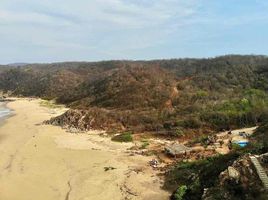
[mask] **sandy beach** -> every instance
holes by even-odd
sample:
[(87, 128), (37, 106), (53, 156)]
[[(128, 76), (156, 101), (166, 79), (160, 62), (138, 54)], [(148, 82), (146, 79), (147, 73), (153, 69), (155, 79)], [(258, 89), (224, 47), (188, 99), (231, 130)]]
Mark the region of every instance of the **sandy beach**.
[[(59, 127), (41, 124), (44, 120), (48, 120), (51, 117), (61, 114), (64, 110), (60, 109), (53, 109), (40, 106), (40, 100), (15, 99), (16, 101), (8, 103), (8, 107), (13, 110), (14, 115), (7, 119), (0, 127), (0, 199), (7, 200), (101, 200), (142, 199), (163, 200), (168, 199), (169, 193), (161, 189), (162, 181), (157, 175), (158, 172), (154, 170), (148, 165), (148, 161), (154, 158), (138, 155), (132, 155), (127, 149), (135, 144), (122, 144), (113, 142), (107, 137), (99, 137), (98, 131), (94, 131), (82, 134), (74, 134), (68, 133)], [(111, 170), (105, 170), (106, 167), (115, 168)]]

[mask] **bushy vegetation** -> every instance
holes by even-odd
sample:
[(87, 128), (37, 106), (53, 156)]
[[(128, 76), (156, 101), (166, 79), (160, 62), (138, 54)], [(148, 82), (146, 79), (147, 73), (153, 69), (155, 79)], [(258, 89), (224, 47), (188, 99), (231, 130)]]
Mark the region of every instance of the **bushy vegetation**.
[(172, 170), (170, 170), (166, 176), (165, 188), (170, 190), (175, 191), (173, 195), (174, 197), (177, 192), (176, 186), (179, 185), (179, 188), (185, 185), (187, 189), (184, 194), (182, 200), (200, 200), (203, 193), (204, 188), (209, 188), (215, 186), (218, 182), (219, 174), (223, 171), (230, 165), (238, 158), (239, 154), (235, 152), (227, 155), (221, 155), (193, 162), (181, 162), (176, 165)]
[(177, 189), (172, 196), (172, 198), (170, 199), (175, 200), (183, 200), (184, 195), (185, 195), (187, 190), (187, 186), (183, 185), (177, 188)]
[(133, 140), (132, 133), (130, 132), (126, 132), (119, 135), (115, 135), (117, 136), (112, 137), (112, 141), (121, 142), (132, 142)]
[(142, 149), (146, 149), (150, 144), (148, 140), (144, 140), (144, 139), (140, 142), (142, 142), (142, 144), (140, 148)]
[[(239, 199), (250, 199), (254, 196), (258, 196), (259, 199), (266, 199), (267, 195), (260, 193), (261, 189), (261, 186), (258, 180), (252, 180), (250, 184), (259, 185), (247, 189), (237, 182), (237, 184), (229, 183), (223, 186), (219, 184), (219, 174), (228, 168), (234, 161), (248, 154), (262, 154), (268, 152), (268, 117), (264, 117), (265, 119), (251, 137), (250, 142), (246, 147), (242, 148), (239, 145), (233, 144), (232, 151), (226, 155), (221, 155), (193, 162), (181, 162), (175, 165), (166, 175), (165, 188), (174, 191), (172, 198), (175, 199), (176, 194), (180, 194), (178, 187), (186, 186), (187, 189), (184, 194), (183, 198), (179, 195), (180, 198), (184, 200), (200, 200), (204, 192), (204, 188), (210, 188), (209, 199), (221, 199), (229, 195), (228, 199), (238, 200)], [(207, 139), (207, 136), (198, 137), (195, 142), (199, 142), (201, 143)], [(250, 179), (256, 179), (249, 172)], [(244, 179), (248, 182), (250, 180)]]
[(258, 154), (267, 153), (268, 151), (268, 115), (266, 119), (262, 124), (261, 124), (253, 135), (252, 134), (251, 141), (252, 141), (249, 147), (248, 147), (252, 153)]
[(250, 89), (245, 91), (241, 95), (242, 97), (235, 98), (224, 102), (224, 103), (215, 106), (210, 109), (209, 108), (201, 114), (202, 121), (206, 121), (216, 128), (221, 129), (229, 129), (235, 126), (240, 127), (248, 126), (257, 124), (264, 120), (264, 116), (267, 112), (268, 104), (268, 95), (265, 91), (257, 89)]
[[(87, 110), (91, 113), (106, 113), (101, 115), (88, 116), (87, 119), (101, 120), (113, 122), (113, 126), (120, 127), (138, 132), (148, 131), (158, 133), (164, 133), (168, 136), (181, 137), (191, 133), (198, 133), (202, 132), (211, 133), (219, 130), (249, 126), (261, 123), (267, 111), (268, 99), (267, 93), (268, 87), (268, 58), (263, 56), (224, 56), (211, 59), (185, 59), (142, 61), (114, 61), (91, 63), (63, 63), (36, 65), (28, 65), (21, 67), (0, 67), (0, 90), (22, 96), (37, 96), (48, 100), (55, 99), (57, 103), (63, 103), (77, 110)], [(90, 111), (94, 107), (94, 112)]]
[(53, 100), (48, 101), (50, 100), (42, 100), (40, 103), (41, 106), (51, 108), (53, 109), (58, 108), (62, 108), (65, 106), (63, 105), (56, 104)]

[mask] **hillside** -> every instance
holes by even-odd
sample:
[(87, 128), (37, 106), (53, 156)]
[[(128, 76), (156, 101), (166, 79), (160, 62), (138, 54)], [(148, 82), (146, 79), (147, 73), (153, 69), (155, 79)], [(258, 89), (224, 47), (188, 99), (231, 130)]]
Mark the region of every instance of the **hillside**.
[(254, 157), (258, 159), (260, 165), (264, 170), (264, 174), (268, 169), (268, 153), (267, 155), (268, 147), (267, 139), (268, 133), (268, 124), (266, 120), (265, 122), (261, 123), (259, 127), (250, 138), (250, 143), (247, 147), (241, 148), (242, 147), (233, 148), (231, 152), (225, 155), (219, 155), (190, 162), (189, 161), (179, 162), (173, 165), (166, 173), (165, 188), (174, 192), (171, 199), (178, 200), (176, 199), (191, 200), (197, 199), (208, 200), (218, 200), (222, 199), (231, 200), (238, 200), (243, 199), (247, 200), (258, 199), (262, 200), (267, 199), (267, 191), (259, 176), (251, 158)]
[(220, 130), (254, 125), (263, 121), (268, 105), (268, 58), (264, 56), (224, 56), (211, 59), (185, 59), (142, 61), (112, 61), (85, 63), (87, 62), (77, 62), (46, 64), (35, 64), (18, 67), (0, 67), (0, 90), (16, 95), (25, 96), (35, 96), (65, 104), (72, 109), (64, 115), (50, 121), (53, 123), (82, 129), (99, 128), (111, 131), (120, 130), (130, 130), (138, 132), (151, 132), (173, 136), (185, 136), (195, 134), (211, 133)]

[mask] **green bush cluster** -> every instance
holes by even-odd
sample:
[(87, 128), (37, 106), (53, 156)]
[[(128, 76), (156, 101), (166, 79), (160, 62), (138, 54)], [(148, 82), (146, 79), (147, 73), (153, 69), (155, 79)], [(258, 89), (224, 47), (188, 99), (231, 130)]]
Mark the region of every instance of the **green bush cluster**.
[(197, 161), (191, 162), (181, 162), (176, 165), (173, 169), (166, 174), (165, 185), (165, 189), (172, 189), (177, 192), (177, 185), (186, 185), (187, 189), (182, 199), (187, 200), (200, 200), (203, 193), (203, 189), (212, 187), (216, 185), (218, 181), (219, 174), (226, 169), (230, 165), (239, 157), (239, 153), (234, 152), (227, 155), (220, 155), (213, 157)]
[(117, 136), (112, 137), (112, 141), (121, 142), (131, 142), (133, 141), (132, 132), (126, 132), (119, 135), (115, 135)]
[(183, 200), (184, 195), (185, 195), (187, 190), (187, 186), (186, 185), (182, 185), (181, 187), (180, 185), (173, 195), (172, 200)]
[(248, 126), (255, 125), (265, 119), (265, 115), (268, 111), (268, 94), (261, 90), (255, 89), (251, 89), (243, 92), (243, 96), (239, 99), (225, 101), (224, 103), (215, 106), (202, 112), (201, 116), (201, 120), (210, 124), (215, 128), (219, 130), (222, 129), (226, 129)]

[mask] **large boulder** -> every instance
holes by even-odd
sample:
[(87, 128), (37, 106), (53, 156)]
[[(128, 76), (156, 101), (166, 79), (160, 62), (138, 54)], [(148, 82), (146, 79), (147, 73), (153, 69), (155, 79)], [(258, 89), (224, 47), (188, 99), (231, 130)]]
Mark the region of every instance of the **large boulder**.
[(233, 167), (231, 166), (229, 166), (227, 170), (229, 179), (234, 180), (237, 182), (240, 180), (240, 176), (241, 176), (240, 172)]

